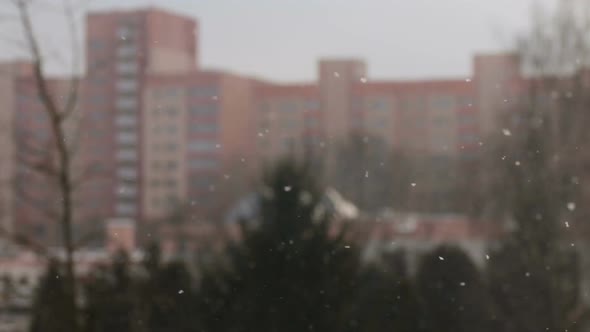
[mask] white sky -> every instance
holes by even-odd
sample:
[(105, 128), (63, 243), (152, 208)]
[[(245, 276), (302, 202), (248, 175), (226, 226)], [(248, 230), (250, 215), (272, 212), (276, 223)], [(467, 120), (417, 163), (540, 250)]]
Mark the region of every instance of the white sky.
[[(468, 76), (471, 71), (471, 58), (474, 53), (504, 50), (510, 48), (515, 35), (526, 28), (531, 7), (535, 3), (552, 4), (555, 0), (307, 0), (91, 0), (91, 8), (102, 9), (151, 5), (173, 10), (199, 19), (201, 27), (200, 55), (202, 67), (220, 69), (282, 81), (297, 81), (314, 79), (316, 75), (316, 63), (319, 58), (333, 56), (341, 57), (352, 56), (365, 59), (368, 65), (369, 76), (373, 78), (407, 78)], [(59, 31), (60, 22), (52, 15), (40, 15), (36, 27), (47, 34), (51, 31)], [(60, 32), (53, 32), (45, 39), (57, 49), (64, 37)], [(12, 31), (3, 27), (0, 19), (0, 31)]]

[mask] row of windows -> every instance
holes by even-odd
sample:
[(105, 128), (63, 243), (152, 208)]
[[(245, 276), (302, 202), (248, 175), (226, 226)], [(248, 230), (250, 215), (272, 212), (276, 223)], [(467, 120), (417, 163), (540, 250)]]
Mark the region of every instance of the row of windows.
[(117, 109), (124, 110), (133, 110), (137, 109), (138, 105), (137, 100), (135, 97), (126, 97), (122, 96), (117, 99), (116, 104)]
[(195, 189), (206, 189), (212, 186), (214, 186), (215, 182), (215, 179), (211, 177), (198, 177), (196, 178), (191, 180), (190, 183), (191, 187)]
[(193, 160), (189, 160), (189, 168), (192, 170), (213, 170), (217, 169), (219, 165), (217, 160), (211, 159), (191, 159)]
[(172, 151), (176, 151), (178, 148), (178, 144), (174, 142), (162, 142), (160, 143), (156, 143), (152, 144), (151, 149), (152, 151), (165, 152)]
[(215, 123), (199, 123), (197, 124), (191, 124), (189, 125), (189, 129), (191, 133), (199, 134), (203, 134), (216, 133), (218, 130), (218, 125)]
[(195, 86), (184, 89), (186, 88), (178, 87), (170, 87), (158, 88), (154, 89), (152, 93), (155, 98), (163, 98), (178, 97), (185, 92), (188, 95), (192, 97), (207, 98), (215, 97), (219, 95), (219, 91), (217, 87), (213, 86)]
[(162, 208), (173, 208), (179, 201), (178, 197), (175, 195), (168, 195), (166, 196), (160, 197), (156, 197), (152, 198), (151, 203), (153, 207)]
[[(286, 100), (288, 101), (283, 101), (278, 105), (278, 109), (283, 112), (292, 112), (306, 110), (318, 110), (320, 107), (320, 103), (314, 100), (310, 100), (303, 102), (295, 100)], [(259, 110), (264, 113), (270, 110), (270, 102), (264, 102), (259, 105)]]
[(173, 160), (154, 160), (156, 161), (152, 161), (151, 165), (152, 169), (157, 170), (175, 170), (179, 167), (177, 161)]
[(188, 147), (189, 151), (196, 152), (211, 152), (221, 147), (218, 143), (211, 141), (194, 141), (189, 143)]
[(120, 127), (135, 127), (137, 124), (137, 119), (134, 115), (130, 115), (123, 114), (119, 115), (118, 115), (115, 121), (116, 121), (116, 125)]
[(157, 188), (161, 187), (174, 189), (177, 185), (177, 181), (174, 179), (167, 178), (169, 179), (154, 179), (150, 181), (150, 186), (156, 188)]
[(155, 134), (165, 134), (163, 133), (173, 134), (177, 132), (178, 130), (177, 126), (173, 124), (171, 124), (166, 126), (164, 125), (159, 125), (152, 127), (152, 133)]
[(136, 214), (137, 210), (136, 204), (135, 204), (131, 202), (122, 202), (117, 204), (116, 209), (117, 214), (121, 216), (132, 216)]
[(137, 134), (134, 132), (119, 132), (117, 135), (117, 142), (120, 144), (136, 144), (138, 140)]
[(155, 109), (151, 112), (157, 115), (162, 115), (175, 116), (179, 113), (178, 109), (170, 107), (162, 108), (160, 107)]
[(194, 105), (190, 107), (189, 112), (192, 115), (207, 115), (214, 114), (218, 112), (218, 106), (214, 104), (204, 104), (200, 105)]

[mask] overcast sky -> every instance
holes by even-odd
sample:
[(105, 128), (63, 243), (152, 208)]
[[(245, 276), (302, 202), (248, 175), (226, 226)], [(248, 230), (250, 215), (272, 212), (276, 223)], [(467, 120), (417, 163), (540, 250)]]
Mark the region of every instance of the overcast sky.
[[(91, 7), (98, 9), (152, 5), (172, 10), (197, 18), (201, 27), (200, 45), (201, 65), (206, 68), (222, 69), (282, 81), (297, 81), (314, 79), (316, 75), (316, 63), (319, 58), (335, 56), (340, 57), (352, 56), (366, 59), (370, 78), (408, 78), (466, 76), (471, 73), (471, 58), (474, 53), (498, 51), (510, 48), (515, 35), (526, 28), (531, 7), (536, 2), (550, 4), (556, 0), (300, 0), (93, 0)], [(46, 17), (37, 23), (40, 28), (56, 25), (55, 18)]]

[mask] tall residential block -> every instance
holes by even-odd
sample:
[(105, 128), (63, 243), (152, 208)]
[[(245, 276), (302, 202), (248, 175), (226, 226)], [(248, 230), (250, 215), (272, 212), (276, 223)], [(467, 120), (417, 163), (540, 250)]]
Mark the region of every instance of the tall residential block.
[(196, 71), (198, 62), (197, 49), (198, 26), (195, 20), (152, 8), (146, 10), (92, 13), (88, 15), (86, 35), (87, 63), (86, 87), (83, 100), (86, 122), (89, 128), (85, 142), (85, 152), (87, 163), (97, 168), (96, 176), (89, 178), (86, 187), (85, 200), (94, 202), (96, 211), (100, 212), (97, 218), (116, 217), (141, 219), (141, 205), (144, 186), (142, 170), (143, 150), (142, 132), (145, 113), (142, 95), (149, 76)]

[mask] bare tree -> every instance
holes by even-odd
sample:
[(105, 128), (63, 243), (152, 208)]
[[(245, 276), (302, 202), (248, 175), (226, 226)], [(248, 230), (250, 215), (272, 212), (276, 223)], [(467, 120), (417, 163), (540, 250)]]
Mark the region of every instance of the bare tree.
[[(74, 256), (75, 246), (73, 234), (74, 208), (74, 195), (76, 180), (73, 163), (73, 154), (76, 147), (73, 135), (77, 124), (75, 123), (80, 90), (80, 49), (76, 13), (72, 1), (64, 0), (59, 8), (67, 24), (70, 42), (69, 56), (72, 67), (72, 76), (68, 78), (65, 96), (57, 92), (54, 82), (46, 76), (46, 66), (49, 55), (43, 49), (40, 36), (34, 25), (32, 7), (37, 6), (56, 8), (54, 3), (30, 0), (11, 0), (16, 20), (23, 34), (23, 40), (14, 42), (25, 48), (32, 65), (32, 80), (43, 111), (48, 120), (49, 137), (40, 145), (18, 139), (17, 163), (19, 168), (24, 168), (30, 175), (44, 178), (56, 192), (55, 205), (43, 202), (41, 210), (49, 219), (57, 223), (65, 256), (66, 300), (65, 298), (67, 317), (63, 317), (70, 332), (80, 330), (79, 316), (77, 310), (77, 291), (75, 275)], [(1, 235), (8, 237), (40, 253), (44, 251), (43, 247), (25, 236), (3, 230)], [(26, 200), (27, 188), (19, 188), (18, 194)]]
[(490, 265), (491, 288), (498, 305), (498, 315), (508, 331), (519, 331), (543, 329), (579, 330), (590, 316), (590, 312), (580, 299), (582, 291), (580, 260), (573, 241), (584, 225), (578, 222), (588, 209), (580, 205), (588, 196), (582, 188), (590, 179), (590, 157), (586, 152), (589, 147), (588, 132), (585, 126), (589, 121), (590, 96), (587, 91), (590, 87), (590, 37), (590, 7), (587, 2), (562, 1), (553, 12), (545, 12), (538, 8), (534, 11), (530, 31), (518, 40), (518, 49), (527, 78), (517, 84), (512, 106), (500, 115), (502, 126), (491, 140), (497, 143), (487, 145), (487, 172), (489, 191), (486, 202), (496, 217), (506, 218), (513, 227), (509, 236), (498, 251), (490, 256), (494, 258)]

